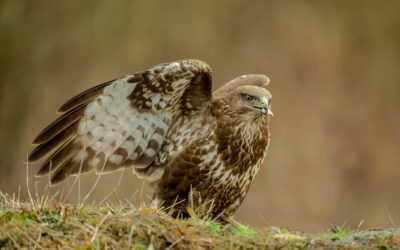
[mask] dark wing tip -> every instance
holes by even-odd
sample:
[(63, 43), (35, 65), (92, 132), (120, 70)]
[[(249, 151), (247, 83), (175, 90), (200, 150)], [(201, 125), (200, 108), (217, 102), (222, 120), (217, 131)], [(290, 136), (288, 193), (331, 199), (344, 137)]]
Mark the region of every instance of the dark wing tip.
[(71, 158), (63, 162), (61, 166), (58, 167), (51, 177), (50, 182), (51, 185), (55, 185), (61, 182), (67, 178), (68, 177), (75, 173), (83, 173), (88, 171), (83, 169), (82, 169), (76, 166), (79, 166), (79, 161), (75, 161), (75, 160)]
[(42, 165), (36, 173), (35, 176), (37, 177), (41, 177), (46, 175), (50, 172), (51, 172), (50, 168), (49, 163), (44, 163), (46, 164)]
[(50, 183), (52, 187), (53, 186), (54, 186), (58, 184), (67, 178), (68, 176), (65, 172), (61, 171), (56, 173), (51, 177)]
[(32, 144), (34, 145), (43, 144), (47, 142), (58, 135), (64, 131), (73, 124), (76, 128), (76, 126), (78, 122), (82, 117), (86, 108), (86, 104), (82, 104), (78, 106), (77, 106), (65, 113), (50, 124), (37, 135)]
[(37, 153), (40, 149), (40, 145), (38, 146), (31, 151), (28, 156), (27, 159), (24, 160), (24, 164), (28, 164), (33, 163), (37, 161), (42, 157)]
[(92, 100), (92, 99), (100, 94), (106, 86), (110, 85), (111, 83), (115, 81), (115, 79), (110, 81), (109, 81), (95, 86), (86, 90), (70, 99), (60, 107), (57, 111), (57, 113), (63, 113), (68, 111), (84, 103), (86, 103)]

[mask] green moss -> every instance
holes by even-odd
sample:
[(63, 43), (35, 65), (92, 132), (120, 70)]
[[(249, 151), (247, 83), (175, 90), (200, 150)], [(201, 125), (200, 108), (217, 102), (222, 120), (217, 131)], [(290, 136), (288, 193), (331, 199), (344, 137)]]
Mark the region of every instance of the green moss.
[(344, 228), (336, 226), (333, 227), (335, 228), (333, 228), (328, 231), (324, 232), (319, 235), (322, 239), (337, 240), (342, 239), (350, 235), (350, 231)]
[(377, 248), (382, 249), (389, 249), (389, 247), (387, 243), (379, 243), (381, 244), (377, 244)]
[(95, 248), (94, 246), (90, 244), (91, 245), (87, 245), (80, 247), (76, 248), (79, 250), (91, 250)]
[(127, 235), (129, 233), (129, 229), (126, 222), (122, 221), (114, 224), (110, 225), (109, 229), (108, 229), (110, 233), (111, 233), (114, 238), (118, 238), (124, 236), (122, 235)]
[(163, 228), (164, 226), (164, 225), (158, 222), (154, 222), (154, 225), (160, 228)]
[(290, 229), (286, 228), (280, 228), (280, 232), (283, 233), (289, 233), (292, 231)]
[(209, 230), (214, 234), (216, 234), (220, 233), (221, 230), (221, 226), (218, 224), (214, 223), (210, 223), (205, 227)]
[(135, 248), (139, 250), (146, 250), (147, 249), (146, 245), (143, 244), (139, 242), (136, 242), (135, 244)]
[(243, 236), (247, 236), (252, 235), (256, 233), (256, 230), (252, 228), (246, 227), (240, 227), (238, 228), (233, 232), (237, 235)]
[(0, 217), (0, 221), (4, 223), (5, 222), (9, 221), (18, 222), (20, 221), (25, 222), (34, 221), (34, 222), (38, 221), (37, 214), (37, 212), (35, 211), (22, 211), (15, 213), (11, 212), (7, 212), (1, 215), (3, 216)]

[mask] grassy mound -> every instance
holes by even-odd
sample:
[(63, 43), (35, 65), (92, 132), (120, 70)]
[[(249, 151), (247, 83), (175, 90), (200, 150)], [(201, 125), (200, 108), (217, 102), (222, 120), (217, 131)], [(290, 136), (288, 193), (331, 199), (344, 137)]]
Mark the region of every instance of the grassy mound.
[(41, 203), (24, 203), (16, 202), (3, 195), (0, 202), (0, 249), (11, 249), (30, 248), (43, 249), (50, 248), (105, 249), (129, 248), (140, 249), (185, 249), (189, 248), (202, 249), (251, 249), (260, 248), (277, 249), (361, 249), (367, 248), (378, 249), (400, 248), (400, 227), (386, 230), (376, 230), (361, 232), (351, 232), (338, 228), (333, 229), (318, 235), (313, 235), (297, 232), (292, 232), (287, 229), (273, 228), (256, 229), (240, 225), (220, 225), (211, 221), (205, 221), (193, 218), (188, 220), (177, 220), (170, 217), (162, 211), (146, 208), (129, 208), (121, 206), (89, 206), (79, 207), (62, 204), (49, 205), (45, 202)]

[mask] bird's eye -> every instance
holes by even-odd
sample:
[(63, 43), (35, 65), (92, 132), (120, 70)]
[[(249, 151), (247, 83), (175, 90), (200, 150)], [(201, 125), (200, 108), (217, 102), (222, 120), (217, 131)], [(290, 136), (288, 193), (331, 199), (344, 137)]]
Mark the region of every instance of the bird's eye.
[(255, 100), (255, 97), (251, 95), (247, 94), (243, 94), (242, 96), (245, 101), (247, 102), (251, 102)]

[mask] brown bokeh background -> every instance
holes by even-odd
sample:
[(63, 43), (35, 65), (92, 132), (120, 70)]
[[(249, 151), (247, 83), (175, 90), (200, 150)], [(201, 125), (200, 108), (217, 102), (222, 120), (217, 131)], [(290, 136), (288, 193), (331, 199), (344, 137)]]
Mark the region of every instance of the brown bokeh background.
[[(271, 123), (272, 138), (269, 154), (246, 199), (235, 217), (242, 223), (257, 226), (275, 225), (299, 230), (318, 231), (328, 228), (331, 223), (357, 228), (362, 221), (361, 228), (400, 227), (400, 1), (395, 1), (204, 1), (62, 1), (26, 1), (2, 0), (0, 7), (0, 190), (12, 194), (21, 189), (21, 197), (26, 197), (26, 168), (22, 162), (31, 149), (30, 142), (39, 131), (56, 117), (55, 110), (68, 98), (96, 84), (161, 63), (186, 58), (197, 58), (208, 62), (214, 70), (214, 88), (239, 75), (250, 73), (262, 73), (270, 76), (274, 116)], [(150, 193), (149, 187), (126, 170), (119, 185), (120, 173), (103, 176), (87, 202), (101, 200), (115, 189), (109, 199), (113, 201), (131, 198), (136, 205)], [(88, 192), (97, 178), (92, 173), (81, 179), (81, 192), (74, 190), (68, 198), (74, 203)], [(32, 177), (38, 165), (29, 166), (30, 188), (42, 193), (46, 180)], [(70, 186), (74, 180), (69, 180), (66, 185), (53, 188), (50, 192)]]

